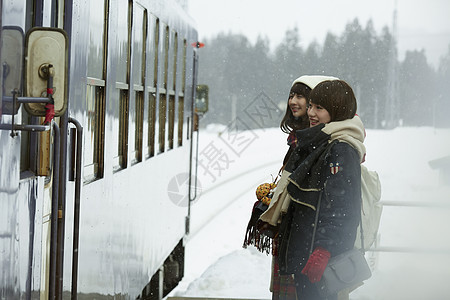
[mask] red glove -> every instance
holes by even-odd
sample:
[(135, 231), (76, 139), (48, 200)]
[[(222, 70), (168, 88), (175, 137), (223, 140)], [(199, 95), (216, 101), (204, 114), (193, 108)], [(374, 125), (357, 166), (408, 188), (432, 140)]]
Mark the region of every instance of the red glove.
[(317, 247), (310, 256), (306, 264), (301, 273), (307, 276), (312, 283), (319, 282), (321, 279), (329, 260), (330, 256), (330, 252), (323, 248)]

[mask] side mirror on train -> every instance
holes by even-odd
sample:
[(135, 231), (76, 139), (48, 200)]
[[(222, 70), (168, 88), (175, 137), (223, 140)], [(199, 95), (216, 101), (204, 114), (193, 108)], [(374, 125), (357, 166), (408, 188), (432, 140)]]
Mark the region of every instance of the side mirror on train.
[[(46, 28), (34, 27), (26, 34), (25, 65), (25, 90), (24, 92), (26, 97), (47, 97), (47, 88), (51, 88), (53, 93), (54, 107), (55, 116), (61, 116), (65, 111), (67, 107), (68, 49), (68, 37), (64, 30), (57, 28)], [(25, 108), (29, 114), (36, 116), (45, 116), (45, 103), (25, 103)]]
[(204, 114), (208, 111), (209, 93), (209, 87), (206, 85), (197, 85), (196, 90), (195, 108), (195, 112), (198, 114)]
[(1, 28), (1, 74), (2, 96), (3, 100), (2, 107), (2, 113), (8, 115), (17, 114), (20, 104), (18, 103), (13, 103), (12, 98), (14, 93), (19, 93), (22, 89), (23, 63), (24, 33), (21, 27), (15, 26), (5, 26)]

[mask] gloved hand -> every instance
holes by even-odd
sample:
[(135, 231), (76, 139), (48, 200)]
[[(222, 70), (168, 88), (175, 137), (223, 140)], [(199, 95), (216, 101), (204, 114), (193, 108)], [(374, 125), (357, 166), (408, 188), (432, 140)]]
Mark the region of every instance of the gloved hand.
[(330, 256), (330, 252), (323, 248), (317, 247), (310, 256), (306, 264), (301, 273), (307, 276), (312, 283), (319, 282), (324, 272), (329, 260)]

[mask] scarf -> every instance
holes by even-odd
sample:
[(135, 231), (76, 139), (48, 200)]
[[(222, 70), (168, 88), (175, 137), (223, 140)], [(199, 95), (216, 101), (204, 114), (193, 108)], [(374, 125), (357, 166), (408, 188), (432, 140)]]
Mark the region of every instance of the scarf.
[(273, 226), (278, 226), (281, 222), (282, 217), (287, 211), (290, 201), (292, 200), (315, 209), (316, 203), (305, 202), (297, 196), (299, 190), (307, 191), (320, 190), (325, 182), (321, 182), (320, 172), (332, 146), (338, 142), (345, 142), (351, 145), (358, 152), (361, 162), (364, 162), (366, 150), (363, 144), (365, 136), (364, 126), (358, 115), (351, 119), (323, 124), (296, 132), (299, 144), (292, 154), (288, 161), (279, 181), (271, 202), (268, 208), (260, 217), (260, 221), (265, 222)]

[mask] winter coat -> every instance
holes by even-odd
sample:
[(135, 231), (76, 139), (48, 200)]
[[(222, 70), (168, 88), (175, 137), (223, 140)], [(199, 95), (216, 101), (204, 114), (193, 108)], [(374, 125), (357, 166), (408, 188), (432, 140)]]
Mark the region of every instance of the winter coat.
[[(361, 199), (361, 171), (360, 164), (364, 159), (365, 154), (364, 139), (364, 128), (358, 116), (350, 120), (323, 124), (303, 130), (297, 131), (297, 139), (302, 141), (290, 156), (285, 168), (287, 175), (286, 193), (289, 199), (287, 213), (282, 219), (280, 230), (279, 266), (282, 274), (293, 274), (301, 272), (307, 261), (311, 251), (318, 247), (326, 248), (333, 257), (354, 247), (357, 227), (360, 219)], [(314, 245), (311, 244), (317, 205), (321, 196), (321, 205)]]

